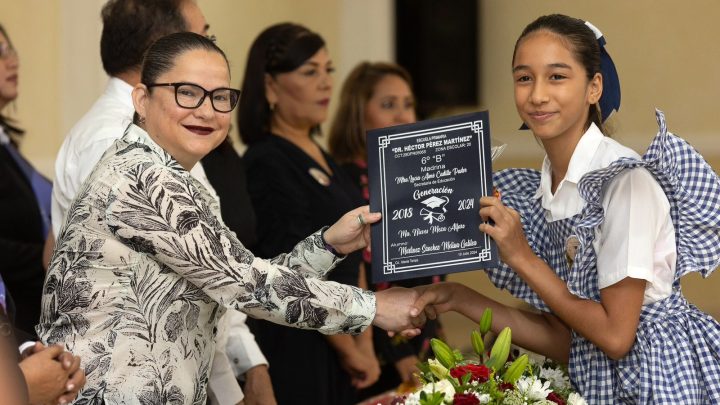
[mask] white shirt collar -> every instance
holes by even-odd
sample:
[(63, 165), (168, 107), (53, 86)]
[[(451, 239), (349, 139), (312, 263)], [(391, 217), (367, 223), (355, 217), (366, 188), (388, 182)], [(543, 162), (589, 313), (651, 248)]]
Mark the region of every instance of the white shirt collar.
[(590, 127), (581, 138), (576, 147), (571, 158), (565, 178), (566, 181), (570, 181), (577, 184), (583, 175), (592, 170), (591, 164), (593, 158), (605, 136), (595, 124), (591, 123)]
[(543, 164), (539, 188), (535, 194), (535, 198), (539, 198), (542, 206), (546, 211), (546, 217), (550, 222), (570, 217), (580, 212), (584, 203), (577, 190), (577, 185), (583, 175), (598, 168), (599, 161), (596, 156), (605, 137), (595, 124), (591, 124), (576, 146), (571, 157), (566, 174), (553, 194), (552, 189), (552, 169), (550, 161), (546, 155)]
[[(591, 165), (593, 158), (605, 136), (595, 124), (591, 122), (591, 125), (581, 138), (572, 154), (565, 176), (558, 186), (559, 191), (564, 182), (570, 182), (576, 185), (580, 180), (584, 174), (594, 169)], [(539, 198), (544, 196), (552, 198), (552, 170), (551, 163), (547, 155), (544, 159), (541, 171), (541, 178), (540, 185), (533, 198)]]
[(111, 77), (106, 87), (105, 92), (108, 96), (112, 97), (113, 100), (121, 101), (124, 105), (133, 109), (134, 111), (134, 108), (131, 95), (134, 87), (129, 84), (121, 79), (115, 77)]

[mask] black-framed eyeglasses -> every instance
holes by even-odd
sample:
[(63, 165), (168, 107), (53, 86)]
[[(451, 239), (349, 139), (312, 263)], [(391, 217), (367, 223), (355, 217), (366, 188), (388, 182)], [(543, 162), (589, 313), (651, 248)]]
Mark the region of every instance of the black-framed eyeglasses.
[(229, 88), (219, 88), (209, 91), (196, 84), (184, 82), (177, 82), (173, 83), (161, 83), (145, 84), (149, 88), (163, 86), (175, 87), (175, 98), (177, 105), (183, 108), (192, 109), (198, 108), (204, 101), (206, 96), (210, 95), (211, 104), (214, 110), (221, 113), (226, 113), (232, 111), (238, 103), (240, 94), (240, 90)]
[(17, 57), (17, 52), (9, 43), (3, 42), (4, 43), (0, 43), (0, 59), (5, 60), (9, 59), (13, 57)]

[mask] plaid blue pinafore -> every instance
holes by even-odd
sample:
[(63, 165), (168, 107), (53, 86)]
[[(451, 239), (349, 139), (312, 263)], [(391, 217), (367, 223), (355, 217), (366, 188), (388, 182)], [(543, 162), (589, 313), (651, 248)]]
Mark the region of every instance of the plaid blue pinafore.
[[(610, 359), (599, 348), (573, 331), (569, 370), (573, 383), (589, 404), (703, 404), (720, 403), (720, 323), (685, 300), (682, 294), (679, 279), (688, 272), (699, 272), (706, 278), (720, 263), (720, 180), (715, 172), (689, 144), (667, 131), (663, 113), (657, 110), (656, 114), (660, 130), (642, 159), (622, 158), (606, 168), (587, 173), (577, 186), (586, 204), (581, 213), (574, 217), (550, 223), (546, 221), (539, 199), (532, 198), (540, 183), (540, 172), (527, 169), (510, 169), (495, 173), (494, 184), (501, 192), (503, 202), (520, 213), (528, 242), (538, 256), (545, 260), (567, 284), (570, 292), (582, 298), (600, 301), (595, 251), (592, 247), (596, 229), (603, 223), (602, 187), (624, 170), (643, 167), (652, 173), (666, 194), (671, 206), (670, 214), (675, 228), (677, 252), (676, 273), (672, 296), (642, 308), (635, 344), (626, 357), (617, 361)], [(541, 310), (551, 312), (544, 302), (507, 266), (488, 270), (489, 277), (497, 287), (503, 288)], [(566, 254), (568, 240), (576, 238), (580, 244), (573, 259)]]

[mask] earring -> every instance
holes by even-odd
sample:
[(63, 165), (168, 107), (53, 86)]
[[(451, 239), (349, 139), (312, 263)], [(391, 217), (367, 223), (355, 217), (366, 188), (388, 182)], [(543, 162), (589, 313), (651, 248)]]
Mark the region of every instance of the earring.
[(143, 125), (144, 125), (146, 120), (145, 117), (141, 116), (139, 116), (138, 119), (138, 124)]
[(269, 108), (271, 112), (274, 112), (275, 111), (276, 103), (269, 103)]

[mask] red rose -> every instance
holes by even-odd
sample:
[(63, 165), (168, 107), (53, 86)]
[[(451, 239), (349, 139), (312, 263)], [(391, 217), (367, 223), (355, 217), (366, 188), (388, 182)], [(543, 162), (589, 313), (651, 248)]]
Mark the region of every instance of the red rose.
[(481, 404), (479, 400), (475, 395), (471, 394), (463, 394), (455, 393), (453, 399), (453, 405), (476, 405)]
[(563, 398), (554, 392), (552, 392), (545, 398), (548, 400), (560, 405), (566, 405), (566, 403)]
[(499, 384), (499, 387), (500, 391), (514, 390), (514, 385), (511, 383), (505, 382), (503, 382)]
[(469, 364), (455, 367), (450, 370), (450, 376), (460, 379), (467, 374), (471, 374), (471, 378), (470, 381), (476, 381), (482, 383), (488, 381), (490, 374), (489, 368), (484, 365), (477, 365)]

